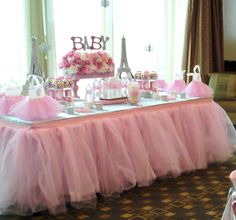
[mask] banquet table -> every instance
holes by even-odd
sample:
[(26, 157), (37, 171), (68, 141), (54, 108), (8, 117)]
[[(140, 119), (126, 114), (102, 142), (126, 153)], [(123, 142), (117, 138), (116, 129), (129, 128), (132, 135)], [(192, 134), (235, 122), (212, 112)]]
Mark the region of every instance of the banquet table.
[(93, 110), (89, 113), (70, 115), (63, 114), (54, 120), (29, 122), (6, 116), (0, 117), (0, 213), (8, 214), (28, 215), (46, 209), (55, 214), (65, 212), (67, 202), (77, 208), (86, 205), (95, 205), (98, 193), (105, 197), (122, 192), (136, 186), (147, 186), (160, 178), (175, 177), (183, 173), (206, 168), (209, 163), (226, 161), (234, 150), (233, 146), (236, 142), (236, 135), (231, 122), (223, 110), (210, 98), (196, 98), (192, 99), (165, 101), (141, 100), (139, 107), (126, 104), (104, 106), (102, 111)]

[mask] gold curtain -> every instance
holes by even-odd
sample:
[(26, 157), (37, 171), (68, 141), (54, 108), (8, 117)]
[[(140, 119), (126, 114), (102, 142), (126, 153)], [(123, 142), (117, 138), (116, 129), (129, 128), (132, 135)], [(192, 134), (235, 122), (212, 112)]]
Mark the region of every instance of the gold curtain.
[(223, 5), (222, 0), (189, 0), (187, 20), (187, 35), (185, 48), (186, 48), (184, 60), (185, 62), (185, 68), (188, 72), (192, 72), (195, 65), (199, 64), (201, 68), (202, 80), (206, 83), (208, 83), (208, 74), (212, 72), (219, 72), (223, 71), (224, 67), (224, 58), (223, 35)]

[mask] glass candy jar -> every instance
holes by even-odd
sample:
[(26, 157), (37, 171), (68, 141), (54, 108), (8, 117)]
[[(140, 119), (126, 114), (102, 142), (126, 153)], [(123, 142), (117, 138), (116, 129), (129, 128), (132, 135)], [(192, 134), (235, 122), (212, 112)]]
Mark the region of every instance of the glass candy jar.
[(131, 105), (137, 105), (139, 103), (140, 99), (140, 84), (138, 82), (132, 81), (131, 81), (128, 86), (128, 99)]

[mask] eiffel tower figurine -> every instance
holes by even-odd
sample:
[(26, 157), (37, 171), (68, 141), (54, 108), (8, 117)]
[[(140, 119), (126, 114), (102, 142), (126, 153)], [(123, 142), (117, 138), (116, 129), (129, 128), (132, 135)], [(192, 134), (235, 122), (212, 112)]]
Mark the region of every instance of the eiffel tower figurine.
[(118, 71), (117, 75), (120, 79), (122, 74), (124, 71), (127, 75), (128, 80), (129, 79), (133, 79), (134, 78), (132, 74), (131, 70), (128, 64), (126, 50), (126, 44), (124, 36), (123, 35), (122, 41), (121, 56), (121, 60), (120, 67), (116, 70)]
[[(38, 51), (37, 38), (33, 36), (32, 35), (31, 42), (31, 61), (29, 73), (27, 75), (27, 79), (28, 77), (30, 75), (37, 75), (44, 79), (44, 76), (40, 68), (38, 56)], [(29, 85), (27, 80), (26, 81), (26, 82), (24, 86), (23, 85), (22, 93), (23, 95), (27, 95), (28, 93), (28, 89)]]

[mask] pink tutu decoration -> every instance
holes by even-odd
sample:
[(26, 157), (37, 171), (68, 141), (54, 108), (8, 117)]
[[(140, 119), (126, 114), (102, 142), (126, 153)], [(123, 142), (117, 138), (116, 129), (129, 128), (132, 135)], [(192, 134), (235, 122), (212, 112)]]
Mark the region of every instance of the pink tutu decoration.
[(45, 120), (55, 118), (57, 117), (58, 113), (62, 112), (63, 108), (56, 100), (51, 97), (47, 95), (45, 95), (45, 93), (43, 85), (43, 80), (40, 76), (34, 75), (29, 75), (28, 78), (29, 85), (28, 92), (28, 98), (12, 106), (10, 110), (9, 115), (17, 117), (26, 120)]
[(213, 91), (209, 86), (204, 83), (200, 81), (193, 80), (191, 83), (189, 83), (186, 89), (186, 92), (189, 97), (211, 97), (213, 95)]
[(43, 120), (55, 118), (57, 117), (58, 113), (62, 112), (63, 108), (57, 101), (49, 96), (45, 96), (37, 99), (27, 99), (20, 102), (12, 106), (11, 110), (9, 113), (9, 115), (17, 117), (26, 120)]
[(5, 86), (0, 86), (0, 115), (6, 115), (9, 113), (11, 106), (12, 106), (20, 101), (24, 100), (25, 98), (26, 97), (21, 95), (22, 88), (17, 82), (13, 80), (10, 80), (6, 82)]
[(212, 97), (213, 95), (213, 91), (209, 86), (202, 82), (201, 78), (200, 67), (199, 65), (196, 65), (193, 70), (193, 73), (187, 73), (187, 77), (192, 76), (192, 80), (191, 83), (189, 83), (186, 89), (186, 92), (189, 97)]
[(158, 90), (161, 91), (165, 91), (167, 89), (168, 85), (165, 80), (157, 79), (156, 81), (155, 79), (155, 84)]
[(174, 80), (168, 87), (166, 91), (169, 92), (173, 92), (180, 93), (184, 91), (186, 87), (186, 84), (184, 80)]
[(7, 115), (9, 112), (11, 107), (17, 103), (23, 100), (25, 100), (25, 97), (23, 96), (2, 96), (4, 97), (0, 97), (0, 115)]

